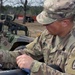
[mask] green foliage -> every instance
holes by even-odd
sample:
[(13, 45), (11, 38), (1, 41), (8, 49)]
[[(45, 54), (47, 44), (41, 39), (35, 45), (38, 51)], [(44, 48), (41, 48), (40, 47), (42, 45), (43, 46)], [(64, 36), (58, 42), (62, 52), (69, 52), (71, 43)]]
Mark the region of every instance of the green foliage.
[[(24, 13), (23, 6), (12, 7), (12, 6), (7, 5), (3, 7), (3, 11), (5, 11), (2, 13), (9, 14), (11, 13), (12, 14), (22, 14), (23, 16)], [(37, 15), (39, 13), (43, 10), (43, 7), (41, 6), (27, 6), (26, 10), (26, 14), (29, 15)]]
[(43, 9), (43, 7), (39, 6), (33, 6), (29, 8), (28, 12), (31, 12), (31, 15), (36, 15), (40, 13)]

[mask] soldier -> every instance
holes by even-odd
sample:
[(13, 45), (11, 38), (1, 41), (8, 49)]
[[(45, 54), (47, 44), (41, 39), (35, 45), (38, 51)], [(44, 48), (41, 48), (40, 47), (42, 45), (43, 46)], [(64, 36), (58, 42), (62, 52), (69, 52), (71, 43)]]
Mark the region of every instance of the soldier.
[[(75, 0), (45, 0), (44, 3), (44, 9), (37, 17), (37, 21), (42, 24), (46, 27), (46, 30), (38, 37), (31, 43), (25, 46), (27, 47), (22, 50), (16, 51), (4, 51), (0, 52), (0, 62), (4, 68), (9, 68), (16, 67), (18, 65), (21, 69), (24, 68), (29, 69), (30, 71), (30, 75), (75, 75), (75, 26), (74, 22), (75, 6)], [(44, 58), (44, 62), (39, 62), (38, 60), (42, 59), (43, 58)], [(58, 66), (61, 70), (61, 71), (57, 69)]]

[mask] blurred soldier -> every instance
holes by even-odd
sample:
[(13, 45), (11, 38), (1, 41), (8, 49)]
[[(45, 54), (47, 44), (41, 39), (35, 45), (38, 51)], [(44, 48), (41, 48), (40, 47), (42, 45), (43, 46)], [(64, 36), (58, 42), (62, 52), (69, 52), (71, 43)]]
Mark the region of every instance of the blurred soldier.
[[(4, 51), (0, 52), (0, 62), (3, 66), (5, 69), (6, 67), (9, 68), (16, 67), (18, 64), (18, 67), (23, 68), (29, 69), (30, 71), (30, 75), (75, 75), (75, 26), (74, 22), (75, 6), (75, 0), (45, 0), (44, 3), (44, 9), (37, 17), (37, 21), (45, 26), (46, 26), (47, 31), (46, 29), (39, 37), (38, 37), (31, 43), (26, 46), (27, 47), (22, 50), (16, 51), (10, 52), (12, 51), (6, 51), (8, 52)], [(42, 59), (43, 58), (44, 58), (44, 62), (39, 62), (38, 60)], [(59, 67), (62, 71), (58, 70), (55, 66)], [(52, 65), (55, 65), (54, 68)]]

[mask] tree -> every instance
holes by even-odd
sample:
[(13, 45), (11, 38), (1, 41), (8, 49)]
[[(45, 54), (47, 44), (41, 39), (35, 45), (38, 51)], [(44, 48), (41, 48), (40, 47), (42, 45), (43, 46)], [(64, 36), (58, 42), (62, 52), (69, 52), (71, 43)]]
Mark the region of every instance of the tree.
[(2, 12), (3, 0), (0, 0), (0, 14)]
[(22, 5), (23, 4), (24, 8), (23, 7), (24, 11), (24, 15), (23, 24), (25, 24), (26, 20), (26, 10), (27, 2), (29, 1), (25, 0), (24, 3), (22, 1), (22, 0), (21, 1)]
[[(13, 0), (6, 0), (4, 1), (8, 1), (9, 4), (7, 5), (11, 4), (12, 7), (19, 6), (22, 6), (23, 7), (23, 11), (22, 11), (24, 15), (23, 23), (27, 22), (26, 21), (26, 13), (28, 9), (28, 6), (30, 6), (29, 10), (31, 7), (31, 6), (35, 6), (34, 10), (35, 9), (35, 14), (37, 14), (38, 9), (36, 12), (36, 7), (38, 6), (42, 6), (43, 2), (43, 0), (15, 0), (17, 1)], [(1, 0), (1, 3), (3, 7), (3, 1), (5, 0)], [(30, 9), (32, 10), (34, 9)], [(13, 6), (13, 5), (14, 5), (15, 6)], [(39, 8), (39, 10), (40, 10), (40, 9)], [(16, 12), (16, 11), (15, 10), (15, 12)], [(34, 12), (34, 11), (33, 11), (33, 12)]]
[(26, 9), (28, 1), (26, 0), (18, 0), (13, 4), (15, 5), (19, 6), (17, 5), (22, 6), (23, 6), (24, 15), (23, 24), (26, 22)]
[(9, 0), (0, 0), (0, 13), (3, 13), (4, 9), (4, 3), (5, 3)]
[[(18, 0), (16, 3), (16, 4), (21, 5), (23, 6), (24, 14), (23, 25), (26, 21), (26, 17), (27, 5), (30, 6), (35, 6), (35, 10), (36, 8), (36, 6), (42, 6), (43, 2), (43, 0), (29, 0), (31, 1), (27, 0)], [(37, 11), (34, 12), (37, 14)]]

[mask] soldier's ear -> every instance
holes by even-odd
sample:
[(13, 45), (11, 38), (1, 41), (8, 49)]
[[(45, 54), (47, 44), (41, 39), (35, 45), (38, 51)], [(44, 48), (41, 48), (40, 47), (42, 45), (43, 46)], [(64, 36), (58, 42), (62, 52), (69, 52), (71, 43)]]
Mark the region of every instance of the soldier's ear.
[(61, 20), (61, 25), (64, 27), (68, 26), (69, 22), (70, 21), (66, 19), (62, 21)]

